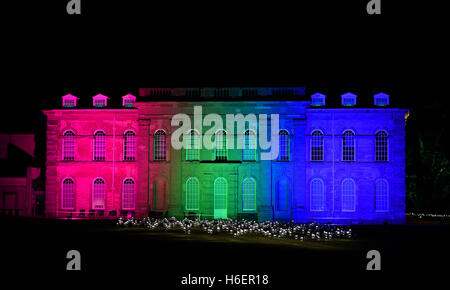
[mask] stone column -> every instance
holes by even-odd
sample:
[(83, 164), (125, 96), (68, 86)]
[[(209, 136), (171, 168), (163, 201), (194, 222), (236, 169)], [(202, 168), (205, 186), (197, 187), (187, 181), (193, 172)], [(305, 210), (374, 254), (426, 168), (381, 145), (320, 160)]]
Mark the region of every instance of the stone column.
[[(272, 191), (272, 160), (260, 160), (260, 178), (261, 182), (260, 189), (260, 203), (258, 209), (258, 221), (273, 221), (273, 214)], [(267, 134), (271, 136), (271, 122), (269, 117), (267, 123)], [(272, 135), (271, 138), (272, 141)]]
[(46, 192), (45, 201), (45, 213), (47, 217), (56, 217), (57, 215), (58, 204), (57, 203), (58, 199), (57, 195), (59, 191), (58, 188), (57, 171), (58, 149), (58, 121), (50, 119), (52, 116), (47, 115), (47, 138), (46, 145), (47, 149), (46, 156), (46, 184), (45, 188)]
[(147, 217), (148, 215), (150, 201), (149, 199), (151, 195), (150, 193), (149, 180), (149, 143), (150, 123), (150, 119), (139, 119), (138, 122), (137, 147), (137, 168), (138, 176), (137, 180), (136, 211), (136, 216), (139, 218)]

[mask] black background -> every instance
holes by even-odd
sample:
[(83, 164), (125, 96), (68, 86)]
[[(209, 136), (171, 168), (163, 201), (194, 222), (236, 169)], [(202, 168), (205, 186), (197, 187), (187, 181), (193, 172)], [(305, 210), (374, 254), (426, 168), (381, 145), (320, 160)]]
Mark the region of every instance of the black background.
[[(138, 87), (253, 86), (305, 86), (309, 93), (320, 91), (332, 99), (349, 90), (366, 97), (381, 90), (391, 95), (391, 102), (399, 106), (419, 110), (424, 102), (437, 102), (446, 108), (448, 99), (445, 87), (448, 75), (445, 63), (446, 40), (448, 36), (444, 29), (445, 11), (440, 1), (382, 1), (382, 15), (368, 15), (366, 9), (367, 1), (323, 1), (319, 0), (258, 2), (206, 1), (163, 2), (153, 1), (92, 1), (82, 0), (82, 15), (70, 15), (66, 13), (66, 1), (43, 1), (17, 2), (3, 10), (3, 18), (7, 20), (3, 27), (1, 128), (1, 132), (33, 132), (40, 128), (40, 108), (58, 102), (63, 94), (71, 93), (80, 97), (103, 93), (111, 97), (119, 97), (130, 92), (138, 95)], [(433, 111), (424, 111), (421, 122), (433, 117)], [(293, 277), (285, 277), (289, 283), (297, 283)]]

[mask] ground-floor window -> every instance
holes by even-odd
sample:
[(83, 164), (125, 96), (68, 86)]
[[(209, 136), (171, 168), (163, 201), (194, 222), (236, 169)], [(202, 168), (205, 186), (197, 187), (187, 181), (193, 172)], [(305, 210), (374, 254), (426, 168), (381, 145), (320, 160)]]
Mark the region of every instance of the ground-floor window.
[(122, 208), (125, 210), (134, 210), (135, 208), (135, 184), (134, 180), (130, 178), (126, 178), (123, 182), (122, 197)]
[(189, 178), (186, 182), (186, 210), (198, 210), (199, 208), (199, 182), (197, 178)]
[(322, 180), (317, 178), (311, 181), (310, 188), (310, 194), (311, 194), (310, 198), (311, 210), (314, 211), (321, 211), (325, 210), (325, 202), (324, 185)]
[(251, 211), (256, 210), (256, 182), (251, 178), (245, 178), (243, 182), (242, 194), (243, 210), (246, 211)]

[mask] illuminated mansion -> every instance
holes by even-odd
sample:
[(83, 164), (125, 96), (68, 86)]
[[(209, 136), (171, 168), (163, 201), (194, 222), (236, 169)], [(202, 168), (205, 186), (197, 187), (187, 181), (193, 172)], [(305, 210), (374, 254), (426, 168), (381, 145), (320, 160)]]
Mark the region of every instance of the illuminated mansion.
[[(46, 186), (45, 212), (50, 217), (114, 218), (120, 216), (146, 217), (152, 215), (198, 216), (202, 218), (238, 218), (303, 222), (311, 221), (341, 223), (405, 223), (405, 122), (409, 110), (390, 107), (388, 94), (381, 93), (374, 95), (370, 105), (360, 106), (356, 95), (349, 93), (341, 95), (339, 106), (328, 106), (326, 96), (318, 93), (306, 98), (304, 88), (293, 87), (273, 88), (163, 88), (141, 89), (139, 98), (129, 94), (122, 97), (120, 104), (112, 105), (112, 98), (100, 94), (91, 98), (88, 105), (81, 105), (81, 99), (69, 94), (62, 97), (62, 108), (44, 110), (47, 120)], [(277, 128), (278, 150), (276, 158), (265, 160), (260, 156), (265, 152), (260, 145), (261, 122), (230, 130), (224, 126), (209, 134), (212, 124), (203, 123), (186, 131), (182, 138), (188, 148), (174, 148), (171, 137), (180, 126), (173, 126), (173, 116), (182, 113), (194, 119), (194, 107), (201, 107), (203, 116), (214, 113), (225, 121), (226, 114), (266, 116), (267, 139), (274, 139), (273, 128)], [(216, 145), (212, 149), (201, 146), (207, 137)], [(230, 142), (228, 136), (241, 136)], [(275, 125), (275, 113), (279, 121)]]

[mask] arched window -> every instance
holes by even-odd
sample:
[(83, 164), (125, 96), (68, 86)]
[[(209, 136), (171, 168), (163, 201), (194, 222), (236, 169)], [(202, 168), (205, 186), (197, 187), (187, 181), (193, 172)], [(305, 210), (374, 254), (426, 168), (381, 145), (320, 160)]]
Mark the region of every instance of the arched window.
[(310, 188), (310, 197), (311, 211), (324, 211), (325, 209), (325, 202), (324, 185), (322, 180), (318, 178), (316, 178), (311, 181)]
[(342, 183), (342, 211), (355, 211), (356, 204), (355, 185), (354, 181), (351, 179), (345, 179)]
[(136, 137), (134, 132), (130, 130), (125, 132), (123, 138), (124, 136), (123, 143), (124, 144), (123, 151), (123, 157), (125, 161), (132, 161), (136, 159)]
[(200, 145), (200, 139), (199, 134), (196, 130), (191, 130), (187, 135), (188, 140), (187, 141), (186, 146), (187, 144), (186, 155), (186, 160), (188, 160), (195, 161), (200, 159), (200, 149), (199, 151)]
[(243, 211), (252, 211), (256, 210), (256, 182), (251, 178), (245, 178), (243, 182), (242, 195)]
[(214, 185), (214, 218), (226, 218), (227, 216), (227, 192), (228, 194), (227, 187), (227, 182), (225, 178), (221, 177), (220, 177), (215, 180)]
[(215, 137), (215, 152), (216, 160), (227, 160), (227, 142), (226, 133), (224, 130), (220, 130), (216, 132)]
[(65, 209), (74, 209), (75, 207), (75, 199), (74, 186), (74, 182), (71, 178), (67, 178), (63, 180), (62, 189), (62, 208)]
[(125, 210), (134, 210), (135, 208), (135, 183), (132, 178), (128, 178), (123, 181), (122, 198), (122, 208)]
[(254, 131), (252, 130), (246, 130), (244, 134), (244, 141), (243, 156), (243, 160), (247, 161), (251, 161), (256, 160), (256, 135)]
[(71, 131), (67, 131), (64, 133), (63, 140), (63, 160), (74, 160), (75, 154), (75, 134)]
[(375, 204), (376, 211), (388, 211), (389, 209), (389, 198), (388, 183), (385, 179), (380, 179), (376, 181), (376, 206)]
[(311, 160), (314, 161), (323, 161), (323, 134), (320, 130), (316, 130), (312, 132), (311, 137)]
[(105, 159), (105, 133), (102, 131), (96, 131), (94, 134), (94, 141), (93, 160), (96, 161), (104, 161)]
[(376, 161), (388, 161), (388, 134), (384, 131), (380, 131), (375, 134), (376, 143), (375, 149), (376, 153)]
[(285, 130), (281, 130), (279, 133), (279, 144), (280, 144), (279, 148), (280, 156), (279, 160), (284, 161), (289, 161), (290, 157), (289, 150), (290, 143), (289, 145), (289, 133)]
[(105, 197), (106, 199), (105, 190), (105, 183), (103, 179), (101, 178), (96, 178), (93, 183), (92, 200), (92, 208), (95, 209), (105, 209)]
[(343, 161), (354, 161), (355, 159), (355, 145), (354, 132), (350, 130), (346, 130), (343, 134)]
[(192, 178), (191, 176), (186, 182), (186, 210), (199, 210), (199, 182), (197, 178)]
[(157, 130), (154, 135), (154, 160), (157, 160), (161, 161), (166, 160), (167, 155), (167, 151), (166, 134), (163, 130)]

